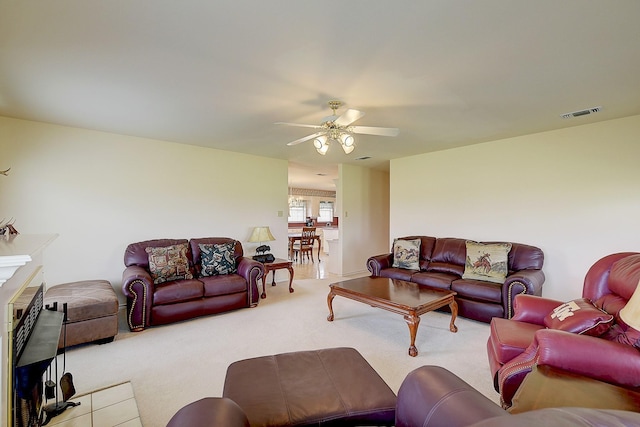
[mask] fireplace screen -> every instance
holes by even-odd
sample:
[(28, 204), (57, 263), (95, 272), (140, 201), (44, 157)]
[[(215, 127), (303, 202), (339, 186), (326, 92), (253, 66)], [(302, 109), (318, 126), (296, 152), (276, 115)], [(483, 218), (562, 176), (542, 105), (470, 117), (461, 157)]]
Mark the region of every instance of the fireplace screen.
[(43, 377), (57, 354), (58, 344), (64, 318), (64, 313), (43, 309), (44, 285), (40, 285), (35, 294), (24, 308), (17, 309), (15, 313), (17, 324), (12, 333), (13, 343), (13, 374), (12, 401), (13, 427), (21, 427), (40, 426), (43, 422)]

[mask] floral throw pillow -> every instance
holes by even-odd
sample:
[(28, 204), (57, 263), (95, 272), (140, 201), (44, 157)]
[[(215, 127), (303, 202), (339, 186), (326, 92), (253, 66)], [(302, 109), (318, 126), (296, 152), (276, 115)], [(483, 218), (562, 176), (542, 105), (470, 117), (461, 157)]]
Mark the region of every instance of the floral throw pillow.
[(400, 239), (395, 239), (393, 246), (393, 267), (406, 269), (419, 270), (419, 260), (421, 239), (406, 240)]
[(193, 279), (193, 275), (189, 265), (187, 254), (188, 249), (187, 244), (178, 244), (164, 247), (148, 247), (144, 250), (148, 253), (149, 268), (154, 284), (157, 284), (169, 281), (185, 279)]
[(511, 243), (482, 243), (471, 241), (466, 241), (466, 258), (465, 269), (462, 278), (485, 281), (503, 284), (508, 273), (508, 255), (512, 247)]
[(237, 270), (234, 252), (236, 241), (220, 244), (198, 244), (201, 251), (201, 277), (236, 273)]

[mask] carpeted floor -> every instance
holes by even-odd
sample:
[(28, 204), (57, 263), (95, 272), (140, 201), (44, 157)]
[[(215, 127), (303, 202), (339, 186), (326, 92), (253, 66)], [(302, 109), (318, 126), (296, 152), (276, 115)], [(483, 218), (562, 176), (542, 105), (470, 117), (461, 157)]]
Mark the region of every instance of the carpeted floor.
[(486, 343), (489, 333), (489, 325), (459, 317), (456, 322), (458, 333), (449, 332), (449, 314), (435, 312), (422, 315), (416, 341), (419, 353), (416, 358), (408, 356), (409, 330), (403, 318), (399, 315), (339, 297), (333, 300), (335, 319), (332, 323), (326, 320), (328, 312), (326, 300), (331, 279), (294, 280), (295, 293), (289, 294), (286, 282), (279, 282), (277, 287), (267, 286), (267, 297), (256, 307), (149, 329), (139, 333), (129, 333), (122, 316), (119, 334), (114, 342), (103, 345), (83, 345), (67, 351), (67, 370), (72, 373), (78, 395), (114, 384), (130, 381), (133, 385), (142, 423), (146, 427), (163, 427), (177, 410), (188, 403), (206, 396), (221, 396), (226, 367), (233, 361), (251, 357), (294, 351), (343, 346), (356, 347), (396, 393), (407, 372), (423, 365), (440, 365), (452, 371), (497, 403), (498, 395), (493, 389), (486, 354)]

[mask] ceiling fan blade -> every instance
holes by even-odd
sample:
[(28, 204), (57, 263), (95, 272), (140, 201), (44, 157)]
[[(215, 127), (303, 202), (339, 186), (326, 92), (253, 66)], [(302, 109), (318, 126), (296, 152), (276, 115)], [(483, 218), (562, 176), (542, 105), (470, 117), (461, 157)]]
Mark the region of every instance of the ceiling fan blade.
[(301, 127), (316, 128), (320, 128), (320, 126), (316, 125), (305, 124), (291, 123), (281, 122), (277, 122), (273, 124), (282, 125), (284, 125)]
[(299, 139), (291, 142), (287, 143), (288, 146), (291, 146), (296, 145), (324, 134), (324, 132), (319, 132), (312, 134)]
[(359, 119), (365, 115), (365, 113), (357, 110), (349, 109), (346, 111), (334, 121), (335, 124), (341, 126), (347, 126)]
[(398, 128), (374, 127), (364, 126), (354, 126), (349, 129), (354, 133), (361, 134), (377, 135), (380, 136), (396, 136), (400, 133)]

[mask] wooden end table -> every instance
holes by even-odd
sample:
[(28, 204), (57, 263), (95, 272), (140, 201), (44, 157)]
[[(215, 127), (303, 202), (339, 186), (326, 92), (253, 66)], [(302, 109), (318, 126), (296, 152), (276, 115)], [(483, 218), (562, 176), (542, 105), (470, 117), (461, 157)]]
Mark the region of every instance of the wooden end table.
[(331, 289), (327, 298), (329, 312), (328, 321), (334, 321), (332, 305), (333, 298), (337, 295), (403, 315), (408, 325), (410, 333), (410, 346), (408, 352), (410, 356), (415, 357), (419, 352), (414, 344), (420, 320), (419, 316), (426, 313), (448, 305), (451, 311), (450, 331), (455, 333), (458, 329), (455, 324), (458, 310), (457, 304), (454, 298), (457, 292), (446, 290), (441, 290), (401, 280), (370, 276), (330, 284)]
[(275, 271), (281, 269), (286, 269), (290, 272), (289, 285), (289, 292), (291, 293), (295, 291), (292, 287), (292, 283), (294, 275), (294, 271), (292, 265), (292, 261), (287, 260), (278, 258), (275, 258), (274, 262), (268, 263), (263, 263), (265, 272), (262, 279), (263, 283), (262, 282), (263, 291), (260, 298), (266, 298), (266, 294), (265, 285), (268, 273), (272, 271), (272, 286), (276, 286), (275, 277)]

